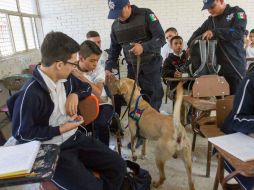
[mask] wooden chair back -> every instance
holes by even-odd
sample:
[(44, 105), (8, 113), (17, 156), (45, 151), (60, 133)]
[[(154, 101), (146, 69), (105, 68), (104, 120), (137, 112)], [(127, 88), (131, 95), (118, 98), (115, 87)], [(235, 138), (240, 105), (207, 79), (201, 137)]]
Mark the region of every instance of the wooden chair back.
[(217, 96), (225, 96), (230, 94), (229, 85), (228, 83), (223, 76), (213, 75), (204, 75), (199, 77), (195, 80), (195, 81), (192, 88), (192, 93), (193, 97), (200, 98), (204, 97)]
[(216, 102), (216, 113), (217, 127), (220, 128), (221, 128), (224, 122), (224, 121), (231, 111), (233, 107), (234, 97), (235, 96), (229, 96), (224, 99), (218, 99)]
[(98, 116), (99, 112), (99, 102), (96, 96), (92, 95), (90, 96), (89, 96), (79, 102), (79, 109), (81, 116), (83, 116), (85, 125), (89, 124), (95, 120)]

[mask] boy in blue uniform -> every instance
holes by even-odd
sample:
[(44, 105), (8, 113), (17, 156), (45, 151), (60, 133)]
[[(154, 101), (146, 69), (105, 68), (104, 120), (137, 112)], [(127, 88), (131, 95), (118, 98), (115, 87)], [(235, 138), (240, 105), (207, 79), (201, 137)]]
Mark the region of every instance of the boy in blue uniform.
[[(42, 143), (58, 144), (60, 147), (60, 153), (54, 176), (52, 180), (60, 189), (85, 190), (99, 190), (106, 189), (119, 190), (124, 178), (126, 169), (124, 161), (115, 152), (111, 151), (108, 147), (98, 141), (79, 132), (78, 128), (83, 122), (83, 118), (77, 114), (77, 109), (78, 101), (91, 95), (91, 86), (87, 83), (82, 82), (70, 74), (78, 65), (77, 54), (79, 50), (79, 44), (68, 36), (60, 32), (52, 32), (46, 35), (41, 47), (41, 53), (42, 59), (41, 64), (35, 68), (32, 79), (25, 84), (20, 91), (11, 97), (7, 102), (12, 122), (12, 134), (19, 143), (23, 143), (35, 140), (42, 141)], [(92, 174), (91, 169), (98, 171), (101, 175), (101, 179), (98, 179)]]
[(232, 7), (224, 2), (224, 0), (204, 0), (204, 5), (202, 10), (207, 9), (211, 16), (203, 23), (201, 27), (196, 30), (188, 42), (188, 46), (189, 48), (191, 43), (197, 36), (202, 35), (203, 39), (209, 40), (214, 38), (218, 40), (217, 55), (218, 64), (220, 64), (221, 68), (219, 74), (225, 77), (230, 86), (230, 93), (235, 94), (237, 88), (242, 78), (245, 76), (246, 68), (244, 44), (244, 33), (246, 29), (247, 19), (246, 15), (243, 9), (239, 8), (238, 6)]
[[(221, 129), (224, 133), (228, 134), (237, 132), (241, 132), (248, 135), (254, 134), (254, 100), (253, 102), (254, 94), (254, 72), (252, 72), (247, 75), (240, 84), (235, 96), (235, 98), (233, 108), (231, 112), (227, 118), (226, 118), (223, 126)], [(245, 187), (244, 189), (248, 190), (252, 190), (253, 187), (254, 189), (254, 177), (249, 177), (249, 178), (238, 175), (236, 180), (243, 186)], [(235, 169), (227, 163), (226, 164), (226, 169), (231, 171)]]

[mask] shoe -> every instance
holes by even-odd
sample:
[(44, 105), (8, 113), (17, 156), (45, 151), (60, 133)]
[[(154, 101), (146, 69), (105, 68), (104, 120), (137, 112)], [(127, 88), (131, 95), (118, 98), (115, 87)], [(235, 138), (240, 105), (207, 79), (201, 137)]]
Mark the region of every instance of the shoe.
[[(143, 139), (142, 138), (138, 138), (137, 141), (135, 149), (136, 147), (136, 149), (140, 147), (139, 146), (143, 145)], [(127, 149), (131, 149), (131, 143), (128, 143), (127, 147), (129, 148)]]

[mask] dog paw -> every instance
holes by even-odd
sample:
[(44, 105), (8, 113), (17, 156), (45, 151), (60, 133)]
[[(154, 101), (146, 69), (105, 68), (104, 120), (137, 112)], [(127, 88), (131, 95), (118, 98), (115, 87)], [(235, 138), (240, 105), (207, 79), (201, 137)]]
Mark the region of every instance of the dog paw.
[(132, 160), (135, 161), (137, 160), (137, 156), (135, 154), (133, 157), (132, 155)]
[(147, 156), (145, 155), (140, 155), (140, 159), (145, 160), (147, 160)]
[(160, 182), (153, 181), (152, 183), (153, 187), (157, 188), (161, 185)]

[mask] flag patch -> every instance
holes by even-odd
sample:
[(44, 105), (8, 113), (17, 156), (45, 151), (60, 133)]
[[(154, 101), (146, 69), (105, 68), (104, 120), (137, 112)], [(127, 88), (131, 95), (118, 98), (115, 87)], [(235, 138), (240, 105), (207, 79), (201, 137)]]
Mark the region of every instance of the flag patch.
[(154, 14), (150, 14), (149, 16), (151, 21), (154, 22), (152, 21), (157, 21), (158, 19)]
[(246, 14), (243, 12), (238, 12), (237, 14), (237, 18), (240, 20), (246, 20), (247, 18)]

